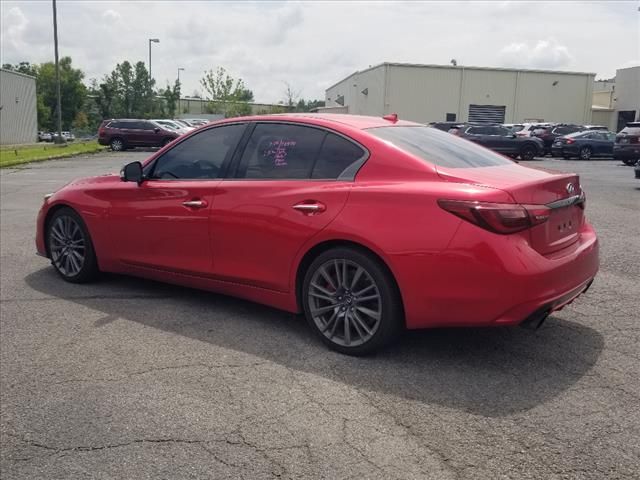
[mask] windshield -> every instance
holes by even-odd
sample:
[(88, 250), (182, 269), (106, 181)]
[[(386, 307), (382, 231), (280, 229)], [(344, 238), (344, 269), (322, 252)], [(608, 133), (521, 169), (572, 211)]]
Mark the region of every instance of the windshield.
[(511, 164), (510, 160), (500, 155), (466, 140), (433, 128), (418, 126), (399, 126), (397, 127), (380, 127), (368, 129), (367, 132), (381, 139), (391, 143), (397, 147), (422, 159), (427, 162), (440, 166), (452, 168), (484, 167), (491, 166)]

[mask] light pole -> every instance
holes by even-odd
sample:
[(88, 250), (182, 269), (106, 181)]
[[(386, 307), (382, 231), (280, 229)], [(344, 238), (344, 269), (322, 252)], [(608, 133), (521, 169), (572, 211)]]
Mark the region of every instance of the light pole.
[(158, 43), (160, 42), (158, 38), (150, 38), (152, 39), (148, 39), (149, 45), (149, 82), (151, 83), (152, 78), (151, 67), (151, 44), (154, 43)]
[(57, 98), (57, 125), (58, 135), (55, 139), (55, 143), (65, 143), (66, 139), (62, 138), (61, 99), (60, 74), (59, 69), (58, 41), (57, 30), (57, 13), (56, 0), (52, 0), (53, 12), (54, 41), (55, 59), (56, 84)]
[(186, 70), (182, 67), (178, 67), (177, 70), (177, 74), (178, 94), (178, 117), (182, 113), (180, 109), (180, 100), (181, 92), (180, 75), (180, 71)]

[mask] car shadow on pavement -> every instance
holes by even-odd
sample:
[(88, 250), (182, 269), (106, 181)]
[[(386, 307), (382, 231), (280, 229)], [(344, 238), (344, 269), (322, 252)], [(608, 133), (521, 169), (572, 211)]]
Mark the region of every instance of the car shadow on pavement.
[(122, 319), (259, 357), (291, 369), (316, 375), (366, 391), (395, 395), (418, 402), (433, 403), (483, 416), (497, 417), (531, 409), (557, 396), (577, 382), (596, 362), (604, 346), (603, 338), (597, 331), (581, 324), (552, 316), (542, 328), (534, 332), (517, 327), (458, 329), (439, 329), (407, 332), (397, 343), (376, 355), (360, 358), (345, 356), (329, 351), (313, 334), (302, 317), (230, 297), (123, 276), (108, 275), (94, 284), (78, 285), (64, 283), (51, 268), (44, 268), (26, 276), (26, 284), (40, 293), (73, 302), (105, 314), (92, 327), (108, 329), (114, 320)]

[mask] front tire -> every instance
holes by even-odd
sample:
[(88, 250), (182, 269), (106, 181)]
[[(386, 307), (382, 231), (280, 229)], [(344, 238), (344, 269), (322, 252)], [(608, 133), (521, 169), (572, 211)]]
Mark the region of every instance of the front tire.
[(401, 329), (403, 322), (401, 299), (395, 283), (391, 275), (382, 263), (370, 254), (351, 248), (341, 247), (328, 250), (317, 257), (309, 267), (303, 281), (301, 302), (309, 325), (329, 348), (345, 354), (354, 355), (365, 355), (381, 348), (391, 342)]
[(623, 162), (625, 165), (630, 166), (635, 166), (639, 159), (635, 158), (636, 159), (624, 159)]
[(73, 283), (85, 283), (95, 278), (99, 272), (94, 249), (87, 227), (81, 217), (71, 208), (65, 207), (56, 211), (48, 223), (46, 231), (47, 248), (52, 264), (59, 275), (66, 281)]

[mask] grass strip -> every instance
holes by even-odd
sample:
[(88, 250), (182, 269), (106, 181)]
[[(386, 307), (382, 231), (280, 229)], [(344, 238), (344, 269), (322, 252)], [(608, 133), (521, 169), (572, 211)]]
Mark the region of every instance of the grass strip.
[(58, 145), (50, 143), (43, 143), (35, 145), (4, 147), (0, 148), (0, 168), (5, 168), (40, 161), (69, 157), (81, 154), (94, 153), (102, 151), (107, 148), (98, 144), (96, 140), (84, 142), (80, 141), (76, 142), (70, 142), (64, 145)]

